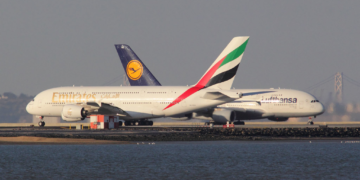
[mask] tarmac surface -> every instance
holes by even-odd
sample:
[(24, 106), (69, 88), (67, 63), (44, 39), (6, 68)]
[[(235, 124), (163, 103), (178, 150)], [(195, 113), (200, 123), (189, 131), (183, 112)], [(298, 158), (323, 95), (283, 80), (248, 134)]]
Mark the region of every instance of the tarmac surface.
[[(318, 122), (314, 121), (314, 125), (308, 125), (307, 122), (270, 122), (272, 121), (267, 122), (263, 122), (245, 121), (245, 125), (235, 125), (236, 128), (317, 128), (325, 126), (330, 127), (360, 127), (360, 121), (358, 122)], [(175, 128), (180, 127), (184, 128), (203, 127), (210, 127), (204, 122), (185, 122), (187, 121), (178, 122), (154, 122), (154, 125), (150, 127), (162, 128), (163, 127), (170, 127)], [(57, 128), (61, 127), (66, 128), (74, 128), (78, 125), (83, 125), (81, 126), (87, 127), (91, 124), (87, 123), (46, 123), (45, 128)], [(37, 123), (0, 123), (0, 128), (17, 128), (21, 127), (23, 128), (27, 128), (31, 126), (38, 127)], [(126, 127), (147, 128), (150, 126), (127, 126)], [(222, 128), (222, 125), (215, 125), (214, 127)]]

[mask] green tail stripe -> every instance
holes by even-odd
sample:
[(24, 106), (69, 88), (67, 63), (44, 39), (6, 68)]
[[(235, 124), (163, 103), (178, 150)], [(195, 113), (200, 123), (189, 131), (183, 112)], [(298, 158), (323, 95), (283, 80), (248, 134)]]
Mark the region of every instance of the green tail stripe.
[(224, 59), (222, 63), (219, 67), (219, 68), (224, 65), (227, 64), (227, 63), (232, 61), (240, 56), (244, 52), (249, 39), (247, 39), (242, 45), (237, 48), (227, 55), (225, 59)]

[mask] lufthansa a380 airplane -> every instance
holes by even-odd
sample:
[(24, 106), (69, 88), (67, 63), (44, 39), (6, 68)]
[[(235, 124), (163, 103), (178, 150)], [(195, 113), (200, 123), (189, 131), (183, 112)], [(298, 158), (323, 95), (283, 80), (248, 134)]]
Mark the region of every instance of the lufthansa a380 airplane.
[[(236, 90), (243, 93), (243, 97), (234, 101), (203, 110), (171, 117), (176, 120), (188, 120), (192, 118), (199, 119), (205, 119), (210, 120), (211, 123), (220, 124), (232, 123), (245, 124), (240, 120), (254, 120), (267, 118), (273, 121), (285, 121), (292, 117), (308, 117), (320, 115), (324, 112), (324, 107), (314, 96), (308, 93), (301, 91), (289, 89), (238, 89)], [(127, 73), (129, 80), (131, 86), (162, 86), (159, 82), (146, 67), (132, 49), (128, 46), (124, 49), (118, 49), (119, 56), (124, 68)], [(144, 75), (139, 79), (134, 79), (129, 76), (130, 68), (134, 59), (144, 68)], [(312, 124), (312, 120), (308, 123)]]
[[(238, 67), (246, 47), (249, 37), (234, 37), (198, 82), (196, 85), (189, 87), (165, 86), (148, 86), (144, 87), (136, 86), (130, 87), (110, 86), (88, 87), (59, 87), (46, 90), (40, 93), (27, 105), (26, 110), (31, 114), (35, 115), (41, 119), (48, 116), (60, 116), (63, 120), (70, 121), (80, 121), (93, 114), (112, 115), (121, 116), (121, 119), (128, 121), (168, 116), (182, 116), (185, 114), (216, 106), (239, 98), (243, 96), (241, 92), (234, 90), (230, 90)], [(147, 78), (143, 76), (146, 68), (138, 59), (132, 59), (128, 64), (126, 70), (128, 76), (131, 80), (152, 81), (156, 84), (157, 80)], [(118, 51), (126, 50), (129, 47), (125, 45), (115, 45)], [(44, 126), (45, 122), (41, 120), (38, 125)], [(153, 124), (146, 121), (145, 124)]]

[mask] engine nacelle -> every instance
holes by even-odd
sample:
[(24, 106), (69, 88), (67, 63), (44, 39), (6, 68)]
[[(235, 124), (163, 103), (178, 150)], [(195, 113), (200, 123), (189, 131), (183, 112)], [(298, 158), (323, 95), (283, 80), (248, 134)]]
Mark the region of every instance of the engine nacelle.
[(236, 120), (236, 112), (231, 110), (223, 109), (218, 109), (220, 110), (215, 110), (212, 115), (212, 119), (217, 123), (221, 123), (224, 124), (228, 122), (228, 121), (231, 122), (235, 120)]
[(83, 120), (87, 117), (87, 113), (84, 108), (84, 107), (79, 106), (75, 105), (66, 105), (63, 107), (62, 114), (62, 119), (66, 121), (78, 121)]
[(290, 118), (286, 117), (277, 117), (279, 118), (275, 117), (270, 117), (272, 118), (268, 118), (269, 120), (274, 121), (280, 121), (278, 122), (285, 121), (286, 121)]
[(179, 121), (184, 121), (189, 120), (193, 117), (193, 113), (187, 113), (189, 114), (178, 115), (180, 116), (175, 116), (171, 117), (171, 119)]

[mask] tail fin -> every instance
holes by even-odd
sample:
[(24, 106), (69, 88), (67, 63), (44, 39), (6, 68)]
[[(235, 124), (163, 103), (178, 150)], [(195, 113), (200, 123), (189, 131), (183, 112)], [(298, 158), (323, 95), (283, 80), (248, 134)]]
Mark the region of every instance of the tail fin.
[(198, 82), (195, 86), (202, 88), (206, 87), (210, 87), (214, 89), (230, 89), (234, 80), (237, 70), (242, 58), (247, 44), (250, 36), (243, 36), (241, 37), (234, 37), (218, 57)]
[(159, 82), (147, 68), (140, 59), (135, 53), (128, 45), (124, 44), (116, 44), (115, 47), (117, 51), (125, 71), (129, 80), (131, 86), (162, 86)]

